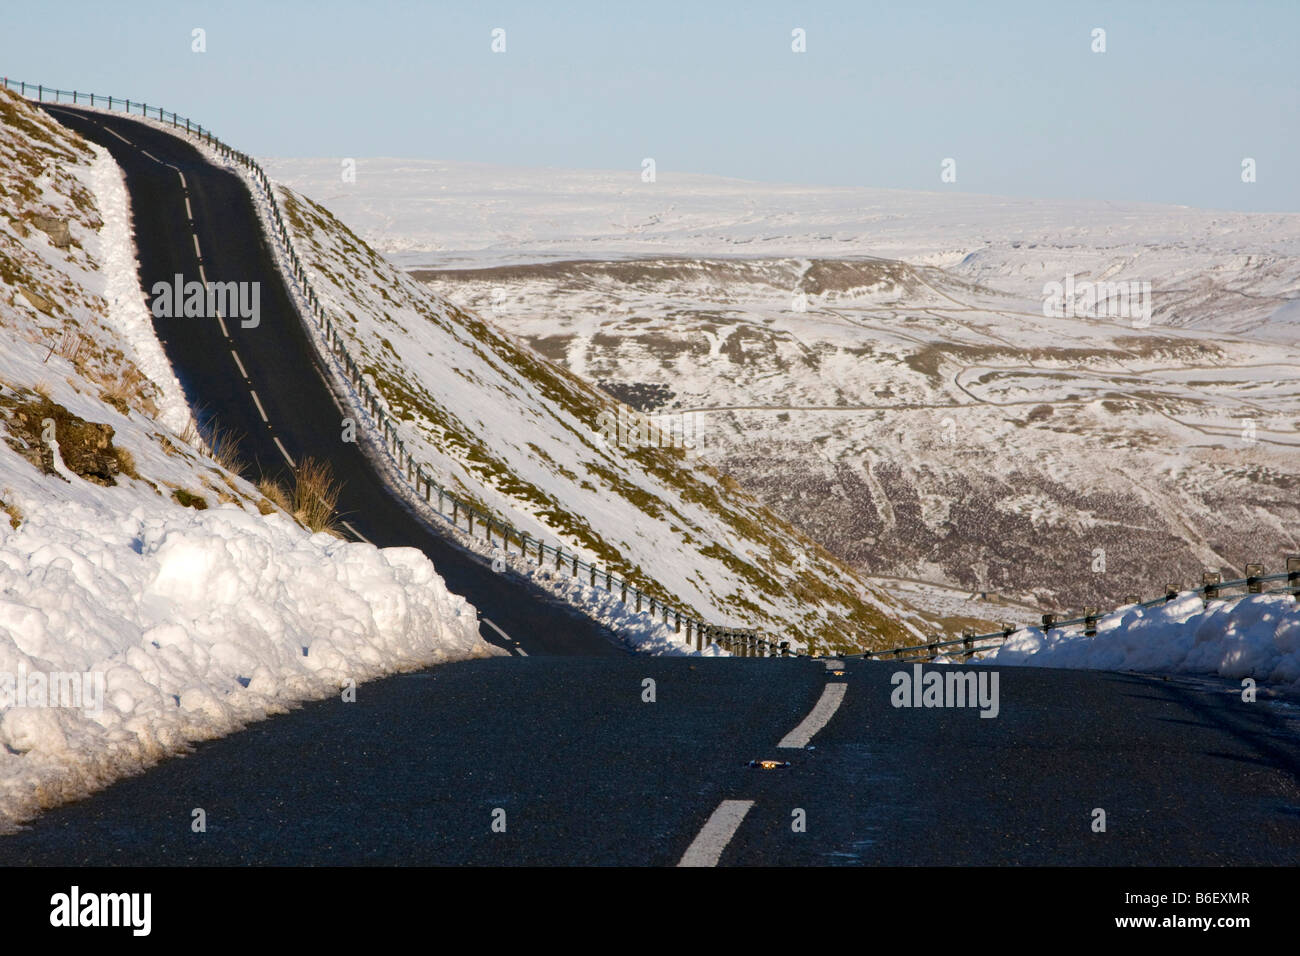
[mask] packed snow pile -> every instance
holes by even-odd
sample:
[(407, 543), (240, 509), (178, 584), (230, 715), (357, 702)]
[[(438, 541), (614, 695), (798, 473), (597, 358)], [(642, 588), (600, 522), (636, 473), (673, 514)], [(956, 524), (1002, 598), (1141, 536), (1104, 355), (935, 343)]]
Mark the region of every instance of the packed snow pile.
[(1081, 633), (1027, 628), (1016, 633), (1006, 644), (982, 658), (982, 663), (1206, 675), (1235, 679), (1249, 678), (1291, 692), (1300, 693), (1300, 602), (1285, 594), (1252, 595), (1235, 601), (1212, 601), (1207, 607), (1195, 592), (1187, 592), (1171, 602), (1151, 608), (1129, 607), (1099, 621), (1095, 638), (1084, 637)]
[[(248, 723), (285, 710), (294, 702), (337, 694), (369, 679), (448, 660), (486, 655), (473, 608), (446, 590), (427, 558), (415, 549), (381, 549), (320, 534), (309, 537), (286, 516), (252, 514), (231, 503), (202, 511), (148, 503), (144, 495), (72, 488), (59, 497), (25, 489), (17, 497), (25, 517), (15, 531), (6, 522), (0, 535), (0, 827), (42, 806), (77, 797), (197, 741), (227, 734)], [(29, 467), (4, 448), (0, 461), (5, 473)], [(130, 512), (115, 513), (129, 494)]]
[(365, 680), (446, 661), (497, 653), (479, 638), (476, 609), (448, 592), (426, 556), (412, 549), (381, 549), (312, 532), (219, 459), (196, 426), (156, 337), (136, 270), (129, 201), (121, 172), (104, 149), (85, 143), (12, 94), (0, 91), (0, 830), (184, 749), (305, 701), (354, 691)]

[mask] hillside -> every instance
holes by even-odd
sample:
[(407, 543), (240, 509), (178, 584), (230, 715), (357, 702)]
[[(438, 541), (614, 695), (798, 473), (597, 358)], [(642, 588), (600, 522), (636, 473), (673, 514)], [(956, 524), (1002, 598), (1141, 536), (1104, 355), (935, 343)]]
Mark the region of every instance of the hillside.
[(563, 545), (645, 589), (647, 594), (681, 605), (712, 623), (758, 628), (798, 645), (811, 641), (840, 646), (882, 647), (918, 636), (923, 620), (904, 604), (869, 586), (808, 539), (793, 530), (682, 440), (677, 447), (658, 447), (608, 429), (608, 415), (617, 421), (618, 405), (587, 382), (555, 365), (484, 318), (439, 298), (379, 256), (320, 204), (282, 187), (280, 199), (315, 288), (392, 415), (404, 425), (404, 437), (416, 458), (431, 466), (438, 481), (486, 511), (539, 538)]
[(475, 609), (447, 591), (428, 560), (415, 549), (380, 549), (312, 531), (266, 496), (281, 497), (286, 490), (254, 486), (228, 467), (234, 462), (194, 422), (156, 337), (137, 275), (128, 196), (120, 170), (106, 152), (81, 140), (11, 93), (0, 94), (0, 554), (0, 831), (48, 806), (72, 799), (217, 735), (382, 675), (493, 652), (478, 636)]
[[(1248, 560), (1278, 568), (1283, 554), (1296, 552), (1300, 369), (1300, 215), (1230, 213), (1137, 203), (1098, 203), (769, 184), (665, 173), (650, 185), (631, 172), (509, 169), (453, 163), (360, 160), (356, 184), (328, 183), (325, 160), (277, 160), (269, 166), (285, 180), (328, 197), (351, 224), (444, 298), (480, 310), (554, 361), (650, 413), (692, 414), (707, 438), (707, 458), (838, 558), (939, 615), (997, 621), (1040, 610), (1079, 610), (1197, 580), (1207, 567), (1238, 576)], [(1070, 277), (1076, 282), (1147, 283), (1151, 323), (1116, 316), (1046, 316), (1045, 292)]]

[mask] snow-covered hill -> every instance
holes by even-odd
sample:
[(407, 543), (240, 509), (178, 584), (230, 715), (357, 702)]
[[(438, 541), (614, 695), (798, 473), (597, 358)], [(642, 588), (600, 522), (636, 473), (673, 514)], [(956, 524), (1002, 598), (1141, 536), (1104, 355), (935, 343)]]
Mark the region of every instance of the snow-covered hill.
[[(1037, 201), (954, 194), (782, 186), (660, 172), (655, 184), (629, 172), (502, 169), (464, 164), (362, 159), (351, 184), (340, 181), (337, 161), (270, 160), (273, 174), (329, 204), (360, 233), (450, 301), (478, 310), (560, 364), (646, 411), (693, 415), (711, 461), (838, 557), (948, 619), (948, 626), (1022, 616), (1025, 608), (925, 588), (925, 580), (1056, 611), (1109, 606), (1131, 593), (1149, 595), (1210, 568), (1238, 576), (1248, 560), (1278, 568), (1283, 554), (1300, 550), (1300, 384), (1300, 216), (1228, 213), (1144, 204)], [(1149, 283), (1150, 318), (1043, 314), (1050, 283)]]
[(86, 793), (202, 740), (385, 674), (493, 652), (480, 638), (474, 608), (447, 591), (428, 560), (415, 549), (380, 549), (312, 533), (206, 451), (157, 339), (137, 276), (128, 197), (120, 170), (105, 151), (77, 138), (14, 95), (0, 90), (0, 830), (45, 807)]
[(316, 291), (393, 418), (403, 424), (407, 448), (456, 494), (536, 538), (555, 542), (643, 588), (648, 595), (683, 607), (711, 623), (762, 629), (797, 646), (814, 639), (824, 645), (879, 647), (919, 638), (922, 621), (906, 604), (874, 589), (758, 503), (728, 476), (694, 455), (694, 423), (662, 423), (668, 431), (652, 438), (608, 397), (475, 314), (439, 298), (371, 250), (324, 207), (286, 188), (279, 199)]

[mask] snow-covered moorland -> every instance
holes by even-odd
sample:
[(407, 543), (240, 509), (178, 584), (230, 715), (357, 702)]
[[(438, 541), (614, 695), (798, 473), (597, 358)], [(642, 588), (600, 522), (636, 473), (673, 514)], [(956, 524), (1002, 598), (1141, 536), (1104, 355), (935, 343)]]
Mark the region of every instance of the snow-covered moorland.
[[(565, 550), (631, 581), (649, 595), (685, 608), (710, 623), (761, 629), (796, 648), (812, 644), (879, 647), (920, 638), (922, 621), (907, 604), (871, 586), (757, 502), (729, 476), (694, 456), (685, 439), (668, 448), (630, 436), (618, 426), (619, 406), (591, 384), (555, 366), (480, 315), (459, 308), (432, 293), (377, 255), (322, 206), (282, 187), (278, 198), (313, 286), (413, 454), (453, 493), (539, 539), (561, 543)], [(599, 597), (594, 588), (572, 595), (588, 610)]]
[(192, 743), (382, 675), (494, 652), (479, 637), (475, 609), (447, 591), (430, 562), (415, 549), (381, 549), (311, 532), (207, 453), (156, 338), (136, 275), (128, 197), (120, 171), (105, 151), (80, 140), (13, 95), (0, 90), (0, 542), (0, 829), (183, 750)]

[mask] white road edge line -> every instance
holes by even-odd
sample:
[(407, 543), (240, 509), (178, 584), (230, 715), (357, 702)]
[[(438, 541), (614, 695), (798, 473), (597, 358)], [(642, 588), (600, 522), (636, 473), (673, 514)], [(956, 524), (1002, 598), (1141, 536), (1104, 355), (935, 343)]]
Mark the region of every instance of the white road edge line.
[(754, 804), (754, 800), (724, 800), (714, 811), (678, 863), (678, 867), (711, 867), (716, 866), (723, 851), (733, 837), (745, 817)]
[(514, 649), (520, 656), (529, 656), (522, 648), (518, 646), (518, 642), (513, 639), (491, 620), (484, 617), (480, 619), (487, 624), (501, 636), (505, 640), (515, 645)]
[(231, 354), (240, 371), (242, 377), (246, 379), (248, 378), (247, 372), (242, 362), (233, 348)]
[[(263, 422), (269, 424), (269, 421), (255, 389), (250, 389), (250, 393), (252, 397)], [(293, 464), (291, 460), (290, 462), (291, 466)]]
[(340, 524), (347, 529), (360, 540), (368, 544), (374, 544), (371, 541), (358, 531), (347, 521), (340, 521)]
[(834, 682), (826, 685), (821, 696), (813, 709), (800, 724), (786, 735), (777, 746), (785, 749), (806, 747), (811, 740), (829, 721), (839, 707), (845, 695), (847, 682)]
[(291, 468), (295, 468), (296, 464), (282, 444), (278, 436), (274, 436), (273, 439), (277, 447)]

